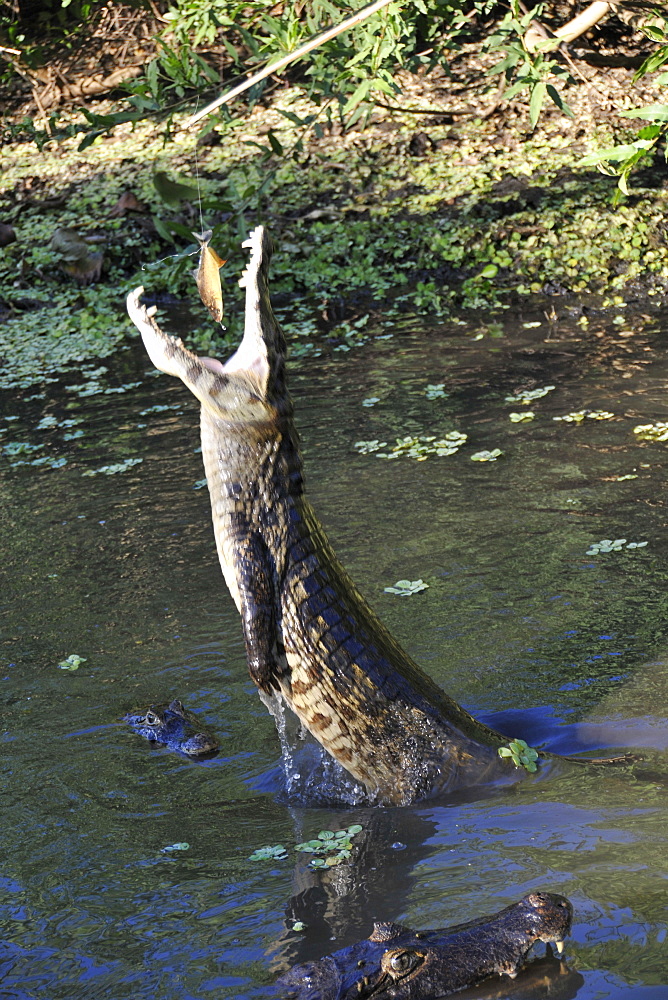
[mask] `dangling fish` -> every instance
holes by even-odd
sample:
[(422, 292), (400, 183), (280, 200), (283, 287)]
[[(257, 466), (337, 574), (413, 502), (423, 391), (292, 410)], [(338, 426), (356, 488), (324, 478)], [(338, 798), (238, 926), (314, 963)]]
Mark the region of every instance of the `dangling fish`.
[(213, 232), (209, 230), (201, 234), (193, 233), (200, 245), (200, 255), (198, 268), (193, 272), (201, 299), (215, 321), (222, 322), (223, 314), (223, 298), (219, 270), (225, 263), (209, 245)]

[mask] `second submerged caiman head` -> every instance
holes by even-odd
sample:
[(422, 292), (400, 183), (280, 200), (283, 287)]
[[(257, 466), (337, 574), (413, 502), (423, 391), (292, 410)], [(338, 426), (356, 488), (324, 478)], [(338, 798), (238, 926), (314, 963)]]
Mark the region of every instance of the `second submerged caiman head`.
[(371, 936), (320, 960), (296, 966), (280, 979), (278, 985), (282, 995), (291, 1000), (433, 1000), (475, 985), (490, 976), (506, 974), (514, 977), (523, 967), (528, 953), (537, 941), (555, 943), (561, 952), (563, 939), (571, 932), (572, 908), (566, 897), (544, 892), (534, 892), (496, 914), (461, 925), (440, 930), (415, 931), (394, 923), (375, 924)]

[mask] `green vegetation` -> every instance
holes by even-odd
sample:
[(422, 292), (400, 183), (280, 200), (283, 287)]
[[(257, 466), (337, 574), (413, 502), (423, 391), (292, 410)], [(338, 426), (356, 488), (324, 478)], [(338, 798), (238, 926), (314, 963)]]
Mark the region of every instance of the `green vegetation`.
[[(625, 548), (629, 550), (643, 548), (648, 545), (648, 541), (640, 542), (628, 542), (626, 538), (618, 539), (604, 539), (599, 542), (591, 544), (586, 553), (588, 555), (592, 555), (605, 554), (616, 551), (620, 551)], [(635, 477), (620, 477), (623, 478), (637, 478)]]
[[(310, 861), (310, 867), (317, 869), (324, 869), (334, 867), (350, 859), (353, 847), (352, 839), (364, 828), (358, 824), (353, 824), (347, 828), (337, 831), (324, 830), (319, 832), (316, 839), (297, 844), (293, 850), (316, 855)], [(280, 844), (261, 848), (254, 851), (248, 860), (283, 860), (287, 858), (288, 854), (284, 846)], [(295, 925), (294, 930), (303, 929)]]
[(498, 751), (499, 757), (511, 759), (516, 767), (523, 767), (530, 772), (535, 772), (537, 768), (536, 760), (538, 759), (538, 753), (535, 749), (528, 747), (525, 741), (518, 739), (513, 739), (507, 747), (500, 747)]
[(552, 420), (580, 424), (586, 419), (603, 420), (612, 419), (615, 415), (613, 412), (604, 410), (596, 410), (592, 411), (585, 409), (577, 411), (573, 411), (567, 414), (560, 416), (554, 416)]
[(86, 658), (80, 656), (76, 654), (72, 654), (57, 664), (60, 669), (70, 671), (76, 671), (82, 663), (86, 663)]
[(653, 442), (663, 442), (668, 440), (668, 422), (658, 421), (652, 424), (639, 425), (635, 427), (633, 432), (637, 436), (638, 440), (643, 440)]
[[(239, 244), (255, 223), (265, 222), (278, 240), (271, 287), (291, 335), (293, 357), (351, 350), (389, 336), (411, 315), (454, 318), (462, 309), (506, 309), (513, 299), (567, 293), (577, 297), (603, 296), (621, 309), (625, 290), (661, 297), (668, 287), (668, 246), (665, 236), (666, 192), (653, 178), (651, 157), (664, 141), (668, 111), (662, 100), (668, 51), (665, 11), (642, 16), (638, 37), (652, 52), (635, 77), (639, 103), (646, 102), (652, 135), (633, 140), (635, 124), (613, 115), (595, 119), (567, 62), (550, 44), (533, 49), (526, 40), (537, 19), (556, 29), (565, 11), (558, 3), (524, 11), (485, 0), (437, 0), (432, 4), (395, 2), (291, 67), (288, 88), (269, 94), (266, 81), (204, 123), (201, 145), (195, 130), (183, 130), (186, 113), (220, 90), (218, 65), (227, 79), (293, 51), (322, 27), (345, 18), (356, 6), (320, 0), (270, 11), (260, 0), (240, 7), (224, 1), (178, 0), (168, 9), (154, 55), (126, 86), (126, 99), (29, 117), (5, 113), (6, 147), (0, 184), (0, 222), (12, 230), (0, 258), (0, 354), (6, 359), (0, 388), (24, 388), (116, 351), (135, 335), (123, 312), (123, 296), (140, 282), (155, 299), (190, 299), (189, 343), (204, 353), (226, 353), (242, 331), (241, 295), (235, 281), (245, 261)], [(95, 2), (40, 0), (30, 24), (11, 6), (0, 17), (5, 89), (13, 96), (18, 77), (39, 93), (39, 69), (77, 52), (107, 9)], [(212, 244), (229, 262), (223, 273), (227, 332), (210, 323), (195, 296), (192, 278), (193, 230), (213, 228)], [(616, 192), (616, 178), (590, 169), (583, 157), (594, 146), (634, 150), (608, 156), (628, 193)], [(629, 169), (643, 159), (648, 171), (628, 187)], [(492, 321), (474, 336), (500, 336), (501, 326)], [(444, 396), (442, 382), (425, 388), (428, 400)], [(137, 17), (153, 16), (136, 0)], [(525, 405), (537, 396), (514, 397)]]
[(400, 596), (411, 596), (424, 590), (430, 586), (421, 579), (413, 581), (403, 579), (398, 581), (394, 586), (385, 587), (383, 592), (394, 594)]

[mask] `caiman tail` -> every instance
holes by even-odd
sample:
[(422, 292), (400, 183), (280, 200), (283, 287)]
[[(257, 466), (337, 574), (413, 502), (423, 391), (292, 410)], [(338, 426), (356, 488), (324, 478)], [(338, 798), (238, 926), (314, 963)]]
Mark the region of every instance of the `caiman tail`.
[(227, 585), (241, 615), (250, 675), (261, 692), (278, 692), (308, 730), (378, 802), (401, 804), (441, 791), (483, 782), (513, 772), (512, 765), (500, 760), (497, 750), (508, 739), (483, 725), (447, 696), (403, 651), (355, 587), (338, 560), (304, 494), (301, 460), (285, 378), (286, 341), (271, 307), (267, 280), (272, 244), (264, 227), (257, 227), (243, 246), (251, 248), (250, 262), (239, 283), (246, 289), (245, 332), (239, 348), (225, 364), (190, 352), (179, 339), (164, 334), (140, 300), (142, 288), (128, 296), (128, 311), (139, 330), (152, 361), (163, 372), (179, 377), (200, 401), (202, 448), (218, 553)]

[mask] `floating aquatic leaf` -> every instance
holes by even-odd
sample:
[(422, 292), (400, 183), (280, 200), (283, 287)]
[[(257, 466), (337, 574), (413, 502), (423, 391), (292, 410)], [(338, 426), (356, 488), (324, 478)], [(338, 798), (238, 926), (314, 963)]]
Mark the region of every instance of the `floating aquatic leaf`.
[(318, 835), (318, 839), (308, 841), (295, 845), (295, 850), (316, 855), (309, 863), (311, 867), (322, 869), (335, 866), (349, 859), (352, 852), (352, 838), (358, 833), (362, 831), (362, 827), (357, 823), (345, 829), (337, 831), (323, 830)]
[(288, 856), (285, 848), (282, 844), (272, 846), (268, 846), (255, 850), (249, 858), (250, 861), (275, 859), (276, 860), (284, 860)]
[(11, 457), (23, 454), (29, 454), (44, 447), (43, 443), (34, 445), (26, 442), (9, 442), (4, 445), (2, 450), (4, 455)]
[(306, 924), (301, 921), (295, 921), (292, 926), (292, 930), (296, 932), (300, 932), (306, 929)]
[(535, 415), (533, 411), (526, 411), (522, 412), (510, 412), (509, 417), (510, 421), (515, 423), (520, 422), (528, 422), (534, 419)]
[(369, 441), (359, 441), (354, 443), (353, 447), (361, 454), (370, 454), (377, 451), (386, 446), (386, 442), (382, 442), (377, 439)]
[(634, 428), (633, 433), (637, 435), (640, 440), (645, 440), (655, 442), (663, 442), (668, 440), (668, 422), (657, 421), (656, 423), (652, 424), (639, 425)]
[(82, 473), (83, 476), (94, 476), (99, 474), (110, 475), (121, 473), (125, 471), (133, 466), (143, 462), (143, 458), (128, 458), (122, 462), (101, 467), (95, 470), (88, 470)]
[(627, 474), (625, 475), (621, 475), (614, 477), (615, 481), (619, 482), (629, 480), (633, 480), (638, 478), (638, 474)]
[(500, 449), (497, 448), (490, 451), (484, 450), (471, 455), (471, 460), (479, 462), (488, 462), (495, 461), (504, 454)]
[(400, 596), (410, 596), (430, 587), (421, 579), (413, 581), (405, 580), (398, 581), (394, 586), (384, 588), (384, 592), (394, 594)]
[(644, 548), (648, 545), (648, 541), (640, 542), (627, 542), (626, 538), (612, 540), (610, 539), (604, 539), (596, 543), (592, 543), (586, 553), (586, 555), (593, 555), (604, 554), (615, 551), (620, 551), (625, 548), (630, 549)]
[(439, 398), (445, 398), (449, 395), (444, 391), (445, 383), (439, 384), (427, 384), (425, 391), (426, 398), (431, 400)]
[(86, 659), (76, 654), (72, 654), (56, 665), (61, 669), (71, 671), (77, 670), (82, 663), (86, 662)]
[(557, 387), (553, 385), (549, 385), (544, 387), (531, 390), (521, 390), (515, 395), (505, 397), (505, 402), (516, 402), (524, 404), (528, 404), (534, 400), (545, 396)]
[(181, 404), (156, 404), (140, 411), (138, 415), (143, 416), (154, 413), (159, 413), (171, 410), (181, 411)]
[(207, 477), (199, 480), (194, 483), (193, 488), (194, 489), (198, 490), (206, 487), (208, 482)]
[(185, 851), (189, 849), (190, 845), (186, 842), (178, 842), (173, 844), (165, 846), (161, 849), (163, 853), (164, 852)]
[(36, 429), (39, 430), (47, 429), (58, 425), (58, 421), (56, 417), (52, 415), (47, 415), (41, 419), (39, 423), (36, 425)]
[(616, 415), (612, 412), (603, 410), (590, 410), (585, 409), (578, 411), (573, 411), (562, 416), (555, 416), (552, 420), (559, 421), (581, 423), (586, 419), (605, 420), (613, 418)]
[(368, 408), (373, 407), (376, 403), (380, 401), (380, 397), (368, 397), (361, 402), (363, 406)]
[(391, 460), (404, 456), (419, 461), (425, 461), (431, 454), (440, 457), (455, 454), (467, 439), (467, 435), (456, 431), (448, 432), (443, 438), (438, 438), (434, 435), (426, 435), (415, 437), (396, 438), (396, 444), (389, 453), (378, 452), (376, 457)]
[(503, 746), (498, 749), (498, 755), (502, 758), (510, 758), (516, 767), (523, 767), (530, 772), (535, 772), (537, 769), (536, 761), (539, 756), (538, 752), (534, 749), (529, 747), (524, 740), (517, 739), (511, 740), (508, 746)]

